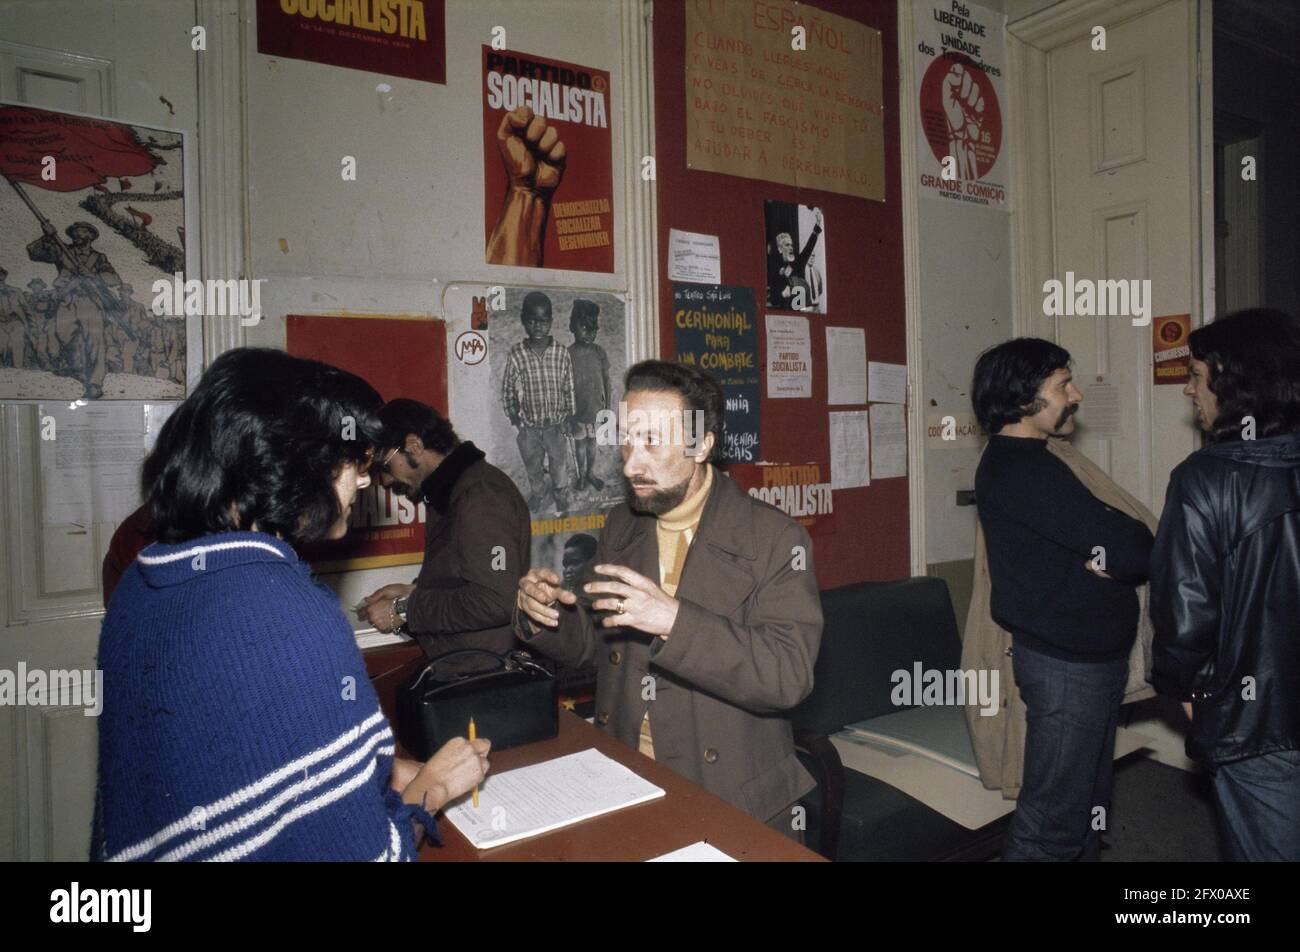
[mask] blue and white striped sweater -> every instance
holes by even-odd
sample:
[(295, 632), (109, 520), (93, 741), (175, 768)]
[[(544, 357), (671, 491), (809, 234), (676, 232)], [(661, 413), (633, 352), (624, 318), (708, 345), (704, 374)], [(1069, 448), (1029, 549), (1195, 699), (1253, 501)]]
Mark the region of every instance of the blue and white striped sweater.
[(332, 592), (312, 581), (309, 569), (284, 542), (262, 533), (240, 532), (209, 536), (179, 545), (150, 545), (124, 576), (108, 610), (100, 637), (99, 663), (105, 677), (104, 708), (99, 720), (99, 779), (91, 858), (107, 860), (410, 860), (416, 851), (411, 818), (433, 822), (389, 788), (395, 745), (350, 629)]

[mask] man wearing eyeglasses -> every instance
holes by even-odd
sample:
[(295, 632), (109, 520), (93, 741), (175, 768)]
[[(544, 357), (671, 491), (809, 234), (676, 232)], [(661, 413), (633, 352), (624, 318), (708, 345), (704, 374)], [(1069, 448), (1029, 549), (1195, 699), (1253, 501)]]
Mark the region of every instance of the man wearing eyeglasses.
[[(428, 658), (471, 647), (505, 654), (517, 645), (511, 623), (518, 582), (529, 566), (531, 521), (527, 505), (511, 478), (490, 463), (472, 442), (459, 440), (450, 422), (434, 408), (414, 400), (396, 398), (381, 410), (385, 448), (376, 458), (372, 477), (396, 494), (427, 506), (424, 561), (414, 584), (389, 584), (372, 593), (358, 609), (359, 616), (384, 632), (405, 628), (420, 644)], [(448, 669), (465, 670), (493, 667), (491, 660), (468, 658)]]

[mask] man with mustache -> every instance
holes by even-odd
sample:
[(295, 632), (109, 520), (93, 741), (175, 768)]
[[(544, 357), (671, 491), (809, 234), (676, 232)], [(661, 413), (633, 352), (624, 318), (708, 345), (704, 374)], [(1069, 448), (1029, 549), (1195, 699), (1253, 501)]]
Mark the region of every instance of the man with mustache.
[[(516, 647), (511, 616), (516, 586), (530, 560), (531, 521), (527, 505), (510, 477), (485, 460), (485, 454), (471, 442), (460, 440), (450, 422), (435, 408), (411, 399), (394, 399), (380, 410), (384, 448), (376, 457), (376, 474), (381, 485), (414, 502), (427, 504), (424, 562), (414, 584), (389, 584), (369, 595), (358, 612), (381, 632), (406, 627), (430, 658), (459, 649), (476, 648), (503, 654)], [(465, 671), (495, 667), (483, 656), (452, 662), (448, 670)]]
[(972, 390), (973, 410), (990, 439), (978, 466), (975, 482), (979, 521), (986, 550), (992, 620), (1011, 635), (1014, 679), (1026, 707), (1023, 772), (1016, 809), (1003, 849), (1003, 860), (1097, 860), (1111, 790), (1114, 740), (1140, 614), (1137, 586), (1146, 581), (1153, 536), (1147, 525), (1097, 497), (1122, 495), (1137, 513), (1142, 507), (1095, 471), (1087, 476), (1097, 484), (1089, 489), (1077, 474), (1087, 468), (1073, 459), (1082, 455), (1048, 445), (1073, 433), (1081, 395), (1072, 383), (1069, 352), (1048, 341), (1019, 337), (986, 351), (977, 361)]
[(1300, 609), (1300, 321), (1278, 310), (1251, 309), (1216, 318), (1190, 334), (1189, 380), (1183, 392), (1191, 398), (1207, 444), (1173, 470), (1153, 553), (1151, 611), (1155, 626), (1153, 682), (1160, 692), (1182, 701), (1190, 721), (1185, 751), (1211, 771), (1224, 859), (1235, 861), (1300, 861), (1300, 639), (1296, 638)]
[(598, 543), (597, 553), (574, 586), (564, 587), (554, 570), (533, 568), (519, 583), (515, 629), (526, 643), (577, 669), (595, 660), (597, 667), (596, 725), (794, 839), (801, 839), (800, 812), (791, 809), (816, 784), (795, 756), (791, 725), (784, 714), (810, 693), (823, 621), (808, 532), (783, 512), (748, 495), (713, 465), (723, 445), (723, 396), (719, 383), (694, 367), (649, 360), (631, 367), (626, 375), (626, 435), (621, 446), (629, 500), (612, 510)]

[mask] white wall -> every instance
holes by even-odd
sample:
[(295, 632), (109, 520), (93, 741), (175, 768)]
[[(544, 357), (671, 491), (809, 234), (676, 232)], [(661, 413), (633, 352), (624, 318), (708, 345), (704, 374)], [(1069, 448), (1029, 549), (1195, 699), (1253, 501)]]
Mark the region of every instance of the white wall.
[[(518, 284), (626, 291), (627, 249), (616, 227), (615, 272), (609, 275), (485, 265), (483, 142), (481, 45), (490, 41), (494, 26), (505, 27), (508, 48), (610, 71), (614, 104), (622, 97), (621, 5), (613, 0), (447, 0), (447, 84), (440, 85), (258, 54), (253, 30), (247, 48), (248, 277), (263, 279), (263, 323), (245, 332), (246, 344), (284, 347), (284, 315), (350, 312), (446, 316), (449, 342), (461, 329), (443, 309), (443, 292), (454, 283)], [(418, 565), (323, 577), (348, 606), (388, 581), (411, 581)], [(621, 223), (628, 203), (620, 173), (624, 126), (622, 109), (611, 109), (615, 175), (614, 220)], [(471, 408), (459, 405), (457, 390), (449, 388), (449, 415), (463, 438), (472, 439), (493, 458), (488, 433), (474, 429)], [(345, 155), (356, 157), (357, 181), (343, 181), (340, 162)]]
[[(918, 295), (916, 303), (920, 329), (921, 419), (950, 413), (958, 417), (971, 414), (969, 387), (976, 357), (983, 350), (1012, 336), (1012, 298), (1011, 211), (918, 197)], [(925, 472), (925, 563), (929, 565), (972, 558), (976, 523), (976, 507), (956, 505), (957, 490), (972, 490), (980, 452), (978, 447), (931, 448), (926, 440), (920, 445)], [(1003, 101), (1004, 141), (994, 177), (1009, 182), (1013, 144), (1011, 140), (1013, 103)], [(914, 75), (915, 43), (900, 50), (900, 76)], [(977, 0), (982, 7), (1010, 14), (1017, 0)], [(910, 2), (900, 3), (900, 17), (912, 15)], [(1011, 192), (1009, 206), (1013, 210), (1018, 197)], [(916, 109), (915, 99), (902, 107)]]
[[(920, 201), (920, 305), (925, 416), (952, 413), (958, 417), (971, 414), (970, 385), (975, 359), (981, 351), (1012, 337), (1010, 215), (1005, 211), (927, 200)], [(972, 490), (980, 453), (979, 447), (934, 448), (924, 447), (926, 471), (926, 560), (928, 564), (972, 558), (976, 524), (976, 507), (956, 505), (957, 490)], [(1005, 151), (998, 164), (1008, 158)]]

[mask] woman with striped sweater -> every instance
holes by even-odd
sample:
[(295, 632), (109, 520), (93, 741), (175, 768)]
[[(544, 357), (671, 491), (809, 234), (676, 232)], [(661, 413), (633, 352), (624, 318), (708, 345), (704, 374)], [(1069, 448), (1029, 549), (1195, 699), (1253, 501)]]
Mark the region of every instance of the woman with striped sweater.
[(91, 857), (102, 860), (413, 860), (422, 836), (438, 841), (434, 813), (484, 779), (489, 742), (453, 739), (425, 764), (396, 758), (393, 735), (368, 678), (352, 632), (332, 592), (315, 582), (293, 548), (301, 543), (344, 536), (356, 493), (369, 485), (381, 397), (360, 377), (272, 350), (239, 349), (220, 356), (165, 425), (144, 467), (143, 482), (157, 538), (125, 573), (105, 617), (98, 650), (106, 696), (99, 724), (99, 770)]

